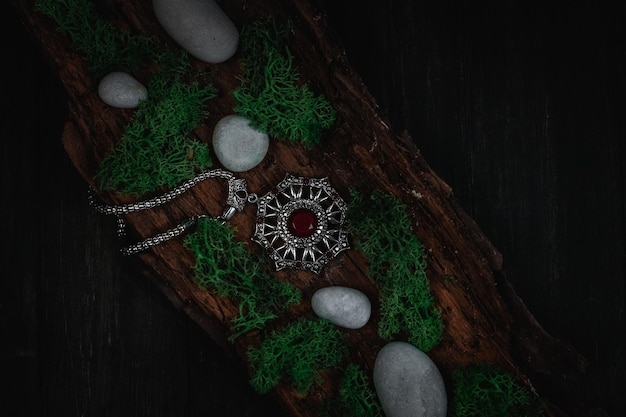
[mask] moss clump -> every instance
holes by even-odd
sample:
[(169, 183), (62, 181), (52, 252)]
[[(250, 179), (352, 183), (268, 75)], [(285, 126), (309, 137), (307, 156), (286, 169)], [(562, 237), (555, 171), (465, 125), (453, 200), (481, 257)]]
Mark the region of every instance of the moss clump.
[(80, 53), (84, 54), (94, 78), (98, 79), (113, 69), (131, 71), (138, 67), (140, 63), (146, 60), (154, 61), (160, 64), (163, 70), (178, 72), (184, 72), (190, 68), (186, 53), (166, 48), (155, 38), (133, 35), (114, 26), (100, 17), (96, 10), (93, 2), (85, 0), (36, 0), (35, 6), (38, 11), (52, 18), (56, 23), (59, 30), (69, 36), (73, 44)]
[(188, 134), (205, 118), (205, 103), (216, 96), (216, 90), (210, 86), (200, 87), (197, 83), (187, 84), (168, 77), (162, 74), (153, 77), (149, 85), (150, 97), (139, 105), (133, 121), (126, 129), (120, 142), (113, 151), (103, 159), (95, 176), (100, 188), (133, 194), (141, 194), (153, 191), (163, 187), (173, 187), (194, 176), (198, 171), (210, 167), (212, 163), (208, 145), (191, 139)]
[(236, 102), (234, 110), (249, 119), (256, 128), (278, 139), (285, 139), (311, 146), (319, 142), (322, 131), (333, 124), (336, 116), (334, 109), (322, 96), (317, 96), (305, 85), (298, 85), (299, 75), (293, 65), (293, 59), (285, 45), (291, 28), (288, 24), (280, 28), (272, 18), (258, 20), (242, 29), (240, 39), (243, 72), (240, 86), (232, 92)]
[(406, 207), (393, 196), (376, 191), (368, 197), (364, 197), (355, 190), (351, 190), (351, 201), (348, 206), (348, 229), (354, 237), (357, 248), (369, 259), (368, 274), (376, 283), (380, 292), (381, 316), (378, 332), (381, 337), (389, 339), (403, 331), (407, 333), (409, 342), (423, 351), (428, 351), (440, 341), (443, 330), (443, 325), (439, 310), (435, 307), (426, 272), (426, 262), (423, 245), (412, 232), (411, 222), (406, 212)]
[(185, 245), (195, 256), (194, 274), (197, 280), (201, 285), (215, 291), (219, 295), (238, 302), (240, 307), (240, 316), (233, 320), (231, 341), (248, 331), (263, 328), (268, 321), (275, 318), (290, 305), (299, 303), (301, 299), (301, 292), (289, 284), (276, 280), (265, 268), (266, 261), (257, 257), (247, 251), (242, 243), (235, 240), (232, 228), (212, 218), (199, 219), (196, 231), (185, 238)]
[[(93, 2), (85, 0), (36, 0), (36, 9), (55, 20), (60, 31), (68, 35), (76, 49), (85, 56), (94, 79), (99, 79), (105, 74), (114, 70), (133, 72), (143, 64), (159, 72), (148, 82), (149, 98), (139, 106), (133, 122), (127, 128), (114, 152), (103, 159), (95, 178), (101, 188), (127, 193), (140, 194), (157, 190), (162, 187), (172, 187), (194, 176), (197, 171), (209, 167), (211, 163), (208, 145), (191, 140), (188, 135), (200, 122), (205, 115), (203, 108), (207, 101), (218, 96), (216, 90), (211, 86), (200, 87), (197, 83), (185, 84), (181, 80), (192, 75), (187, 53), (181, 50), (175, 51), (166, 47), (157, 38), (134, 35), (110, 24), (99, 15)], [(208, 74), (194, 73), (195, 78), (202, 78)]]
[(337, 396), (325, 402), (321, 412), (324, 417), (382, 417), (383, 413), (376, 394), (372, 391), (365, 373), (358, 365), (351, 363), (345, 369), (341, 385), (338, 392)]
[(515, 376), (491, 364), (471, 364), (454, 372), (453, 376), (455, 383), (454, 397), (451, 405), (452, 417), (508, 417), (512, 416), (529, 417), (540, 417), (545, 415), (540, 399), (526, 387), (519, 384), (516, 380)]
[(320, 371), (326, 369), (338, 366), (347, 352), (347, 347), (341, 333), (336, 326), (323, 319), (313, 319), (301, 318), (289, 323), (286, 327), (270, 333), (258, 348), (250, 348), (247, 355), (253, 374), (250, 382), (254, 389), (260, 393), (266, 393), (278, 384), (282, 378), (287, 378), (298, 392), (305, 395), (320, 377)]

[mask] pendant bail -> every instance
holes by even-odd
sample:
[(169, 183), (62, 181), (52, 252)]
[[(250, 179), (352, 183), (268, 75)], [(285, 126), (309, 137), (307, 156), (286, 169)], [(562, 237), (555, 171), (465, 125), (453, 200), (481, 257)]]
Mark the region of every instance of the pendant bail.
[[(249, 194), (247, 188), (247, 183), (244, 179), (235, 177), (234, 175), (229, 173), (231, 175), (225, 177), (228, 181), (228, 194), (226, 203), (226, 207), (231, 207), (238, 211), (242, 211), (248, 201)], [(233, 216), (231, 214), (229, 218)]]

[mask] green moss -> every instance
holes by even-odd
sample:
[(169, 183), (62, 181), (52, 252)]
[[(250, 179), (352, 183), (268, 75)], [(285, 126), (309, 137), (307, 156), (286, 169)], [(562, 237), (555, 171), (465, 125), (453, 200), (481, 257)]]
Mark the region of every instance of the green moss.
[(457, 370), (454, 374), (455, 388), (451, 408), (451, 416), (456, 417), (508, 417), (512, 416), (529, 417), (539, 417), (545, 415), (540, 399), (526, 387), (519, 384), (516, 380), (515, 376), (493, 365), (487, 364), (473, 364)]
[(100, 188), (126, 193), (141, 194), (165, 187), (172, 187), (192, 177), (200, 170), (212, 166), (208, 145), (191, 140), (189, 135), (205, 116), (204, 106), (208, 100), (217, 97), (217, 91), (209, 84), (200, 88), (199, 83), (184, 84), (182, 79), (193, 77), (200, 79), (209, 75), (201, 73), (192, 73), (187, 54), (181, 50), (175, 51), (164, 46), (158, 38), (134, 35), (107, 22), (99, 15), (93, 2), (85, 0), (36, 0), (36, 10), (54, 19), (60, 31), (68, 35), (76, 49), (85, 56), (95, 81), (113, 70), (132, 72), (142, 65), (151, 66), (151, 71), (156, 73), (148, 83), (149, 99), (141, 103), (136, 113), (134, 121), (128, 126), (116, 148), (104, 158), (95, 176)]
[(162, 70), (182, 73), (190, 68), (187, 54), (182, 51), (175, 51), (164, 46), (157, 38), (134, 35), (113, 25), (102, 18), (97, 12), (93, 2), (85, 0), (36, 0), (35, 6), (38, 11), (52, 18), (56, 23), (59, 30), (69, 36), (75, 48), (85, 56), (93, 76), (96, 80), (112, 70), (123, 70), (132, 72), (142, 62), (149, 60), (160, 64)]
[(287, 38), (291, 29), (289, 25), (279, 27), (273, 19), (262, 19), (242, 28), (240, 39), (240, 46), (243, 72), (240, 86), (232, 92), (236, 102), (234, 110), (252, 121), (253, 126), (275, 138), (291, 140), (309, 146), (317, 144), (321, 137), (322, 131), (333, 124), (336, 116), (334, 109), (322, 96), (315, 96), (307, 85), (298, 85), (299, 75), (294, 67), (293, 59), (286, 46)]
[(389, 339), (402, 332), (407, 332), (409, 342), (423, 351), (428, 351), (440, 341), (443, 330), (443, 325), (439, 310), (435, 307), (426, 272), (426, 260), (422, 244), (412, 232), (411, 222), (406, 212), (406, 207), (393, 196), (376, 191), (368, 197), (363, 196), (354, 190), (351, 190), (352, 201), (348, 204), (348, 230), (352, 233), (357, 247), (369, 260), (368, 271), (369, 275), (377, 284), (380, 294), (381, 316), (378, 332), (381, 337)]
[(301, 299), (301, 292), (289, 284), (275, 279), (270, 272), (266, 270), (267, 260), (256, 257), (245, 249), (243, 243), (236, 241), (231, 227), (211, 218), (206, 218), (199, 221), (196, 231), (185, 238), (185, 245), (195, 256), (194, 274), (197, 280), (201, 285), (214, 291), (219, 295), (239, 303), (240, 316), (233, 320), (231, 341), (248, 331), (263, 328), (268, 321), (275, 318), (290, 305), (299, 303)]
[(119, 143), (113, 151), (103, 159), (95, 176), (100, 188), (133, 194), (141, 194), (153, 191), (164, 187), (171, 188), (192, 177), (200, 170), (210, 167), (212, 163), (208, 145), (191, 139), (189, 135), (206, 115), (204, 107), (207, 101), (216, 97), (216, 90), (210, 86), (200, 87), (197, 83), (187, 84), (162, 74), (153, 77), (149, 85), (150, 97), (141, 103), (135, 114), (134, 120), (126, 129)]
[(376, 394), (372, 391), (365, 372), (358, 365), (350, 363), (344, 371), (342, 382), (337, 396), (325, 402), (322, 408), (322, 416), (327, 417), (382, 417), (383, 413)]
[(315, 319), (299, 318), (283, 328), (269, 334), (258, 348), (250, 348), (247, 355), (253, 374), (250, 382), (254, 389), (260, 393), (266, 393), (278, 384), (283, 378), (287, 378), (297, 391), (302, 394), (307, 394), (312, 386), (321, 376), (320, 371), (338, 366), (347, 352), (347, 346), (338, 327), (323, 319)]

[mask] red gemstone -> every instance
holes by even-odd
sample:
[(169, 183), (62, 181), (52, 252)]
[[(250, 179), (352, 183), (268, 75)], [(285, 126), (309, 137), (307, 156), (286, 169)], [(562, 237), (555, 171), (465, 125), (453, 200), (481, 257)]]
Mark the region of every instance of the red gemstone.
[(314, 212), (305, 208), (301, 208), (293, 211), (289, 217), (287, 223), (287, 227), (290, 232), (297, 237), (305, 238), (312, 235), (317, 227), (317, 219)]

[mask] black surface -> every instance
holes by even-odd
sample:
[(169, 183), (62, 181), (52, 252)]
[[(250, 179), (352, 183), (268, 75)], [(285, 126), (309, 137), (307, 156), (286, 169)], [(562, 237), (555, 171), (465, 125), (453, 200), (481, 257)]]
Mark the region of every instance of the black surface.
[[(344, 40), (348, 55), (397, 132), (406, 129), (437, 173), (452, 186), (462, 205), (504, 255), (505, 274), (548, 333), (570, 342), (590, 361), (588, 374), (563, 381), (568, 390), (551, 392), (568, 402), (588, 404), (617, 417), (626, 409), (625, 225), (626, 87), (626, 6), (620, 3), (598, 5), (571, 2), (564, 6), (531, 7), (527, 2), (504, 1), (472, 2), (396, 2), (384, 1), (328, 2), (332, 26)], [(121, 416), (278, 415), (279, 410), (271, 398), (256, 395), (248, 386), (246, 372), (238, 361), (225, 355), (196, 324), (174, 308), (140, 272), (139, 264), (118, 255), (113, 223), (88, 209), (85, 185), (63, 151), (59, 138), (66, 115), (63, 92), (37, 46), (10, 12), (2, 13), (4, 33), (3, 47), (1, 188), (3, 264), (0, 313), (3, 334), (1, 372), (8, 385), (2, 392), (3, 416)]]

